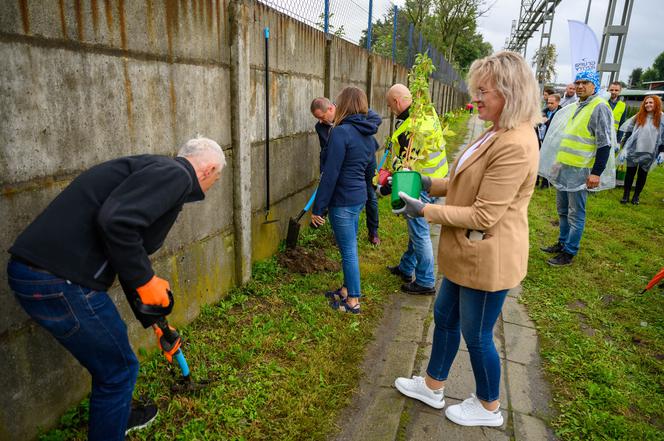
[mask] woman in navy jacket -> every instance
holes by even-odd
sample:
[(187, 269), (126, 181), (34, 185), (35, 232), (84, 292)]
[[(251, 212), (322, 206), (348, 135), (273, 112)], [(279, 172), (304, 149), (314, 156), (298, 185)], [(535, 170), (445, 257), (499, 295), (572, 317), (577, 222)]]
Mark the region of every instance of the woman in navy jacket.
[(377, 142), (373, 136), (377, 131), (377, 124), (367, 118), (368, 106), (366, 94), (358, 87), (345, 87), (336, 99), (336, 111), (334, 123), (327, 146), (327, 154), (318, 191), (312, 211), (312, 222), (317, 226), (324, 224), (323, 214), (328, 209), (330, 221), (341, 256), (344, 275), (344, 285), (338, 291), (329, 294), (332, 307), (342, 312), (360, 313), (359, 299), (361, 295), (357, 239), (359, 215), (367, 200), (367, 187), (374, 176), (376, 165), (375, 153), (378, 147)]

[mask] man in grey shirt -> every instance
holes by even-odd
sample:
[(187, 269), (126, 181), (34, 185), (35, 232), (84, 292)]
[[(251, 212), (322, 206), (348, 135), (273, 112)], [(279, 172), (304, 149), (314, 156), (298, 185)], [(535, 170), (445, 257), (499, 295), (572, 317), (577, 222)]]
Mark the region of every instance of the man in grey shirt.
[(576, 94), (576, 87), (574, 83), (569, 83), (566, 87), (565, 93), (561, 99), (560, 104), (561, 107), (565, 107), (567, 105), (577, 102), (579, 99)]

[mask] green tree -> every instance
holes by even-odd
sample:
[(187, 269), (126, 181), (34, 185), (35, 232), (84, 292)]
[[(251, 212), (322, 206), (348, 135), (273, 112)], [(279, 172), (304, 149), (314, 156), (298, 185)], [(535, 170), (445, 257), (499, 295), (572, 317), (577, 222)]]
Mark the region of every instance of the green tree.
[[(328, 20), (328, 32), (333, 35), (341, 38), (345, 36), (345, 30), (343, 25), (336, 29), (334, 25), (330, 24), (335, 13), (330, 13)], [(315, 23), (315, 26), (324, 31), (325, 27), (324, 24), (325, 14), (324, 12), (319, 15), (318, 19), (319, 21)]]
[(465, 73), (473, 62), (477, 59), (485, 57), (491, 54), (494, 51), (492, 45), (484, 40), (482, 35), (476, 32), (476, 33), (469, 35), (461, 35), (456, 44), (455, 59), (461, 71)]
[(643, 72), (642, 68), (638, 67), (638, 68), (633, 69), (628, 79), (629, 87), (636, 88), (640, 88), (641, 86)]
[(654, 69), (658, 76), (657, 80), (664, 80), (664, 52), (662, 52), (656, 57), (652, 67)]
[(538, 49), (534, 55), (532, 60), (533, 64), (538, 67), (537, 74), (537, 81), (542, 84), (552, 82), (556, 75), (557, 52), (555, 44), (551, 44)]
[(643, 83), (653, 81), (660, 79), (658, 73), (654, 68), (650, 67), (644, 71), (642, 77), (641, 76), (642, 82)]
[[(397, 51), (396, 61), (403, 64), (407, 63), (408, 51), (408, 32), (410, 24), (413, 24), (416, 30), (413, 43), (417, 45), (417, 33), (421, 32), (429, 44), (439, 52), (460, 71), (466, 70), (475, 59), (488, 55), (492, 50), (491, 45), (483, 40), (482, 35), (476, 32), (477, 19), (488, 11), (485, 0), (406, 0), (404, 6), (398, 10), (397, 19)], [(382, 55), (390, 57), (392, 52), (392, 37), (394, 18), (394, 12), (392, 8), (385, 16), (373, 25), (372, 40), (371, 46), (373, 51)], [(366, 46), (366, 30), (359, 41), (361, 46)]]

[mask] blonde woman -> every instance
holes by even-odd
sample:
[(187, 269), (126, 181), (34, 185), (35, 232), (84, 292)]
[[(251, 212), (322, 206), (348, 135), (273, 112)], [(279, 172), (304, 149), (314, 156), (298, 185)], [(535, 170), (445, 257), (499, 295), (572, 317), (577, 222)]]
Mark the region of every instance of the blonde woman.
[(329, 218), (342, 259), (344, 278), (344, 285), (336, 291), (328, 293), (331, 307), (341, 312), (360, 313), (360, 305), (359, 300), (361, 296), (360, 277), (357, 242), (359, 215), (367, 200), (367, 186), (371, 184), (376, 168), (375, 153), (379, 145), (373, 136), (378, 130), (376, 120), (367, 118), (368, 106), (366, 94), (358, 87), (345, 87), (336, 98), (336, 110), (333, 125), (327, 145), (327, 156), (323, 166), (321, 180), (312, 211), (312, 223), (317, 226), (324, 224), (323, 213), (329, 210)]
[(444, 408), (444, 387), (463, 333), (469, 353), (476, 384), (475, 394), (460, 404), (447, 407), (445, 414), (449, 420), (467, 426), (501, 426), (504, 421), (499, 406), (500, 360), (493, 342), (493, 329), (509, 289), (516, 287), (526, 275), (528, 255), (528, 229), (527, 208), (536, 182), (538, 161), (538, 143), (534, 128), (540, 119), (538, 87), (532, 71), (521, 56), (513, 52), (503, 51), (494, 55), (475, 61), (469, 71), (469, 88), (481, 119), (492, 123), (491, 127), (464, 149), (452, 166), (448, 178), (422, 181), (432, 196), (447, 196), (444, 206), (423, 203), (400, 192), (407, 205), (407, 216), (425, 216), (429, 222), (442, 224), (438, 252), (438, 265), (444, 277), (435, 302), (434, 314), (435, 328), (431, 355), (426, 377), (398, 378), (394, 384), (400, 392), (436, 408)]

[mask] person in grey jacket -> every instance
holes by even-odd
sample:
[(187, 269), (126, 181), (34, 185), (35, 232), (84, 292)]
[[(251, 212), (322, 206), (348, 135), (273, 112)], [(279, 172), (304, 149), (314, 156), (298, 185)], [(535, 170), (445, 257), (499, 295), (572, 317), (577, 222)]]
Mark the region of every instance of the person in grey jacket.
[(645, 98), (641, 105), (639, 112), (628, 120), (620, 127), (623, 134), (623, 148), (619, 156), (619, 162), (626, 162), (627, 167), (625, 176), (623, 197), (620, 202), (625, 205), (628, 201), (635, 175), (637, 176), (635, 190), (631, 201), (633, 205), (638, 205), (640, 201), (640, 195), (645, 185), (649, 170), (656, 164), (664, 164), (664, 118), (661, 100), (658, 96), (654, 95)]

